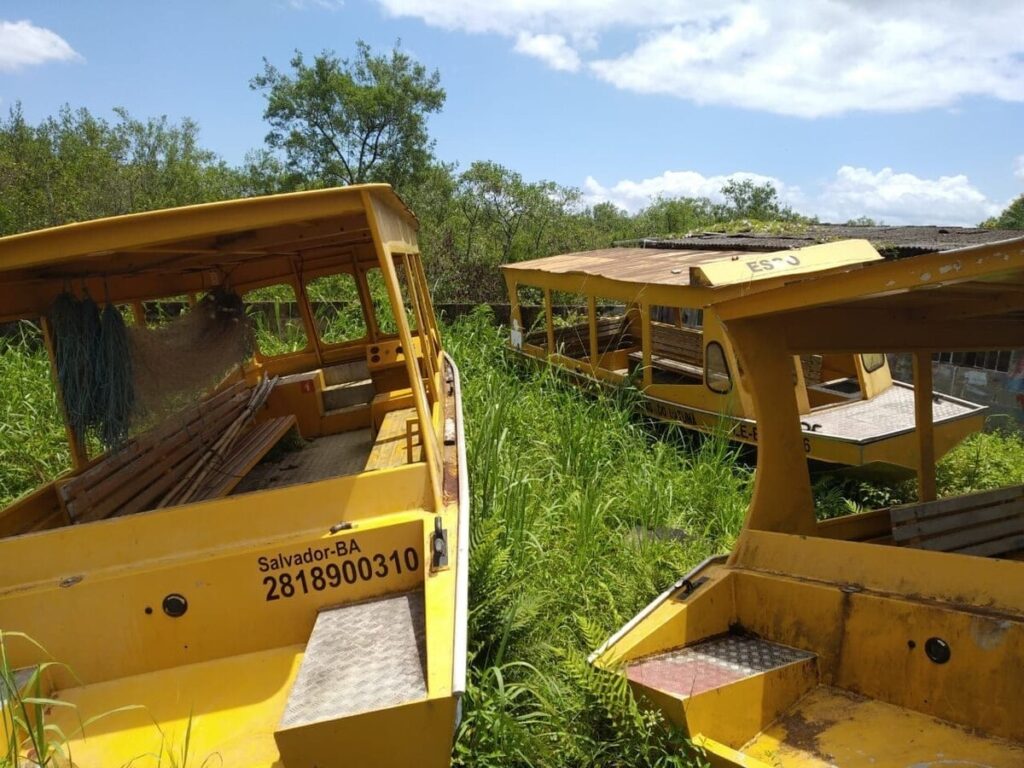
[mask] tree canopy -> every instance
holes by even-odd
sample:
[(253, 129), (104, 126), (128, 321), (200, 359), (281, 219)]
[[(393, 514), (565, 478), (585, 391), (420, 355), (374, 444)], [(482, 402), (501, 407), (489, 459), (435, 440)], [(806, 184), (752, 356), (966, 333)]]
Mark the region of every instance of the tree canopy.
[(662, 197), (633, 213), (606, 202), (588, 205), (579, 189), (543, 179), (531, 180), (496, 162), (481, 159), (463, 168), (434, 159), (427, 118), (441, 109), (446, 97), (437, 71), (430, 72), (397, 47), (381, 54), (359, 41), (350, 60), (325, 51), (309, 61), (297, 51), (285, 73), (264, 60), (264, 71), (248, 84), (266, 96), (265, 117), (270, 129), (264, 146), (251, 150), (235, 168), (201, 145), (198, 124), (187, 118), (176, 123), (162, 117), (139, 120), (118, 108), (111, 121), (70, 106), (32, 126), (16, 104), (0, 122), (0, 235), (90, 218), (242, 196), (372, 181), (387, 181), (396, 187), (422, 221), (420, 240), (435, 296), (440, 301), (504, 301), (499, 264), (648, 237), (672, 237), (706, 229), (758, 228), (801, 218), (780, 202), (776, 188), (749, 180), (729, 181), (721, 188), (722, 203), (705, 197)]
[(433, 145), (427, 130), (427, 115), (440, 111), (446, 98), (437, 70), (431, 73), (397, 46), (388, 54), (375, 54), (364, 41), (357, 41), (355, 58), (341, 60), (334, 52), (324, 51), (309, 64), (298, 50), (290, 61), (291, 74), (282, 72), (264, 58), (264, 71), (251, 79), (250, 88), (263, 91), (266, 97), (264, 116), (271, 129), (265, 138), (269, 147), (285, 151), (288, 169), (301, 185), (326, 186), (382, 181), (401, 189), (420, 179), (431, 162)]
[(1017, 198), (997, 217), (991, 218), (982, 224), (982, 226), (1000, 229), (1024, 229), (1024, 193)]
[(165, 116), (138, 121), (121, 108), (116, 110), (113, 124), (83, 109), (62, 108), (58, 114), (32, 126), (25, 119), (19, 103), (14, 105), (0, 122), (0, 235), (87, 219), (184, 204), (210, 201), (243, 195), (248, 191), (242, 174), (199, 145), (199, 126), (189, 119), (174, 124)]

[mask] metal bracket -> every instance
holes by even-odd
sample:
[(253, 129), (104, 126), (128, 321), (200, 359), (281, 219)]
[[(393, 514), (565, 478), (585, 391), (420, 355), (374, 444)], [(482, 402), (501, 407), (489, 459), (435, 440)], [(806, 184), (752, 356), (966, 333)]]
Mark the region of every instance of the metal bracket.
[(448, 566), (448, 540), (447, 531), (443, 526), (442, 516), (435, 516), (435, 522), (434, 531), (431, 537), (431, 570), (437, 570)]
[(685, 578), (680, 581), (679, 585), (682, 589), (682, 596), (687, 597), (693, 593), (697, 589), (710, 579), (706, 576), (701, 576), (693, 579), (689, 578)]

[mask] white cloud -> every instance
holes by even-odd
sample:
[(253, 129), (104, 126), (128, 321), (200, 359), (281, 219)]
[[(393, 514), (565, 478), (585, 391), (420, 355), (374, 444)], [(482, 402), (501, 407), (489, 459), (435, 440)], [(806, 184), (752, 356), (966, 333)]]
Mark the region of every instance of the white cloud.
[(1024, 154), (1018, 156), (1015, 160), (1014, 167), (1014, 175), (1018, 178), (1024, 180)]
[(757, 184), (771, 183), (779, 193), (780, 198), (786, 203), (795, 206), (803, 201), (799, 188), (788, 185), (778, 178), (747, 172), (737, 172), (726, 175), (705, 176), (695, 171), (667, 171), (661, 175), (640, 180), (621, 180), (610, 187), (605, 187), (592, 176), (585, 178), (582, 189), (585, 203), (592, 204), (608, 201), (633, 213), (648, 205), (657, 197), (705, 197), (717, 202), (725, 201), (720, 191), (727, 181), (750, 180)]
[(516, 40), (514, 51), (535, 57), (545, 62), (553, 69), (574, 72), (580, 68), (580, 58), (577, 52), (570, 46), (562, 35), (554, 34), (532, 34), (524, 32), (520, 32)]
[[(851, 0), (641, 0), (625, 3), (608, 0), (507, 0), (497, 4), (482, 0), (377, 0), (390, 13), (448, 29), (502, 35), (514, 41), (515, 50), (540, 57), (558, 69), (583, 69), (621, 89), (683, 98), (697, 103), (736, 106), (804, 117), (816, 117), (854, 111), (895, 111), (954, 106), (963, 97), (979, 95), (1010, 101), (1024, 101), (1024, 4), (1017, 0), (989, 0), (983, 8), (966, 3), (907, 0), (891, 3)], [(615, 51), (601, 38), (615, 31)], [(522, 41), (546, 48), (550, 55), (541, 54)], [(580, 51), (590, 58), (581, 63)]]
[(865, 168), (843, 166), (837, 172), (835, 178), (826, 185), (817, 203), (817, 212), (824, 220), (843, 221), (863, 215), (892, 224), (941, 224), (974, 225), (990, 216), (997, 215), (1003, 206), (991, 200), (968, 180), (966, 175), (942, 176), (936, 179), (925, 179), (909, 173), (896, 173), (890, 167), (874, 172)]
[(849, 166), (838, 168), (834, 177), (811, 193), (773, 177), (747, 172), (708, 176), (692, 171), (668, 171), (658, 176), (637, 181), (621, 180), (607, 187), (589, 175), (583, 183), (584, 200), (590, 205), (608, 200), (631, 212), (637, 211), (659, 196), (703, 196), (721, 202), (720, 188), (729, 180), (749, 179), (759, 184), (772, 183), (778, 191), (781, 200), (801, 213), (818, 216), (822, 221), (843, 222), (863, 215), (888, 224), (939, 224), (972, 226), (1002, 210), (1004, 204), (991, 200), (963, 175), (943, 176), (936, 179), (922, 178), (910, 173), (898, 173), (889, 168), (877, 171)]
[(0, 72), (17, 70), (25, 67), (44, 63), (48, 61), (65, 61), (82, 58), (61, 36), (46, 28), (35, 26), (29, 20), (13, 21), (0, 20)]

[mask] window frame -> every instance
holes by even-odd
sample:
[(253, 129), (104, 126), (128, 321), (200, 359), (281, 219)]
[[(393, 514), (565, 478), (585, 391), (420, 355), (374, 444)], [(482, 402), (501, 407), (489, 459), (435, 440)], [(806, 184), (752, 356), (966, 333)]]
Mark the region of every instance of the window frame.
[[(717, 395), (722, 395), (729, 394), (733, 388), (733, 379), (723, 345), (717, 340), (711, 340), (705, 345), (704, 352), (704, 372), (705, 386), (713, 393)], [(727, 383), (727, 388), (723, 390), (719, 390), (714, 388), (711, 383), (711, 378), (709, 374), (710, 368), (710, 351), (713, 346), (717, 348), (718, 354), (720, 354), (722, 365)]]
[[(863, 366), (866, 373), (871, 374), (881, 369), (886, 364), (886, 357), (885, 353), (860, 353), (861, 363)], [(873, 367), (868, 363), (868, 358), (873, 356), (878, 355), (879, 360), (878, 364)]]
[[(302, 284), (303, 295), (309, 309), (310, 319), (313, 325), (312, 332), (318, 342), (324, 350), (369, 343), (371, 336), (371, 327), (362, 295), (362, 291), (358, 274), (351, 270), (344, 269), (325, 272), (317, 272), (303, 277)], [(362, 336), (342, 341), (328, 341), (321, 332), (308, 287), (312, 281), (346, 274), (353, 282), (362, 318), (364, 332)]]

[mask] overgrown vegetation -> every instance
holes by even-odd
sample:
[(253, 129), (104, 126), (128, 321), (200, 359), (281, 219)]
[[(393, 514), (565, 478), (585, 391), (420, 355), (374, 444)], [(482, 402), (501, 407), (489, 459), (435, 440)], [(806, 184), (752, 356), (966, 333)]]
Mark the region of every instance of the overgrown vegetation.
[[(593, 672), (585, 656), (693, 564), (712, 554), (727, 551), (739, 531), (752, 486), (753, 469), (722, 437), (698, 438), (637, 419), (631, 390), (585, 396), (550, 372), (528, 369), (507, 359), (503, 352), (504, 332), (483, 309), (446, 328), (446, 345), (461, 365), (473, 501), (470, 628), (471, 662), (464, 721), (456, 739), (455, 764), (470, 766), (662, 766), (699, 764), (700, 757), (679, 753), (680, 734), (672, 732), (658, 715), (638, 709), (622, 680)], [(66, 466), (68, 460), (44, 349), (28, 324), (17, 337), (0, 342), (0, 409), (0, 504), (5, 504)], [(943, 495), (1024, 482), (1024, 440), (1019, 433), (975, 434), (940, 462), (939, 482)], [(910, 499), (914, 484), (869, 482), (831, 473), (819, 476), (814, 490), (823, 513), (833, 515)]]

